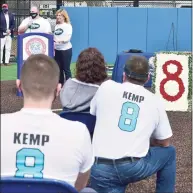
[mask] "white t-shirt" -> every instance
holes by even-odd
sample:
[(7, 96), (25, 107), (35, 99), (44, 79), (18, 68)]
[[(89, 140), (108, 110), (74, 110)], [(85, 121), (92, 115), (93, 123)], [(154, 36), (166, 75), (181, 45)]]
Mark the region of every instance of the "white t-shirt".
[(41, 178), (51, 178), (65, 181), (73, 186), (74, 186), (76, 180), (79, 172), (84, 173), (90, 169), (94, 162), (94, 158), (93, 156), (90, 136), (88, 130), (85, 125), (79, 122), (71, 121), (62, 118), (50, 110), (45, 109), (41, 110), (35, 109), (22, 109), (21, 111), (14, 113), (1, 115), (1, 175), (6, 176), (30, 177)]
[(57, 41), (63, 41), (66, 43), (55, 43), (55, 49), (58, 50), (67, 50), (73, 47), (72, 46), (72, 45), (70, 41), (71, 40), (72, 32), (72, 28), (71, 24), (67, 23), (62, 23), (64, 24), (56, 24), (55, 29), (54, 36), (54, 40)]
[(112, 159), (118, 159), (124, 157), (145, 157), (148, 151), (150, 144), (150, 138), (152, 135), (157, 139), (162, 140), (172, 136), (172, 132), (166, 112), (160, 99), (142, 86), (134, 84), (128, 82), (123, 84), (117, 83), (111, 80), (108, 80), (101, 85), (91, 103), (90, 114), (96, 115), (97, 119), (93, 138), (94, 156)]
[[(4, 14), (6, 22), (6, 30), (10, 29), (9, 28), (9, 21), (10, 23), (9, 18), (9, 14), (7, 13), (5, 14)], [(3, 32), (3, 35), (7, 35), (7, 33)], [(9, 37), (11, 34), (10, 32)]]
[(8, 31), (9, 27), (9, 14), (8, 13), (3, 15), (5, 15), (5, 16), (7, 28)]
[(36, 19), (31, 19), (31, 17), (28, 17), (26, 18), (22, 21), (21, 26), (25, 26), (29, 24), (30, 20), (32, 20), (31, 28), (30, 26), (25, 32), (26, 33), (30, 33), (34, 32), (41, 33), (52, 33), (51, 28), (51, 26), (48, 20), (47, 20), (42, 17), (40, 17)]

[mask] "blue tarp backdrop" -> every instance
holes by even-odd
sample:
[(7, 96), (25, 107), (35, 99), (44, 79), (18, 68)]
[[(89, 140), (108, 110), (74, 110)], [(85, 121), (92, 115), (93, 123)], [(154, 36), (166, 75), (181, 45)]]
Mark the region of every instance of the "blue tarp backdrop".
[(117, 53), (133, 48), (140, 49), (145, 52), (170, 51), (192, 51), (191, 45), (192, 41), (191, 32), (192, 22), (191, 20), (192, 8), (111, 8), (89, 7), (61, 7), (66, 9), (70, 17), (73, 28), (72, 45), (73, 43), (73, 55), (72, 62), (75, 62), (80, 51), (88, 47), (96, 47), (104, 54), (105, 58), (108, 63), (115, 63)]

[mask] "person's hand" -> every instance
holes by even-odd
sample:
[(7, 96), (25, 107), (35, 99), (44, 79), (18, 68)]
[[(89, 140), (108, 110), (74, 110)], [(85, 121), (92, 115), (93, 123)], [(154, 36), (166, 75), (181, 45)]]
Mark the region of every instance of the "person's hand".
[(54, 40), (55, 44), (59, 44), (60, 42), (61, 41)]
[(32, 25), (33, 21), (30, 17), (28, 24), (28, 28), (29, 27)]
[(11, 31), (9, 29), (6, 31), (7, 35), (10, 35)]
[(57, 44), (61, 44), (65, 42), (62, 41), (59, 41), (55, 40), (53, 41)]

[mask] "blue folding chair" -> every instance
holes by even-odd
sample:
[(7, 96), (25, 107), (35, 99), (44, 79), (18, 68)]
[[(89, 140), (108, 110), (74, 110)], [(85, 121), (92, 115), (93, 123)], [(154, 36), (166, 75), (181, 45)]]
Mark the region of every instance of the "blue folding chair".
[(1, 177), (0, 190), (1, 193), (78, 193), (78, 191), (73, 187), (67, 183), (66, 182), (52, 179), (44, 179), (26, 178), (6, 177)]
[(62, 112), (58, 115), (61, 115), (59, 116), (68, 120), (74, 121), (78, 121), (86, 125), (89, 131), (91, 138), (92, 139), (94, 131), (96, 120), (96, 116), (94, 116), (88, 113), (80, 112)]

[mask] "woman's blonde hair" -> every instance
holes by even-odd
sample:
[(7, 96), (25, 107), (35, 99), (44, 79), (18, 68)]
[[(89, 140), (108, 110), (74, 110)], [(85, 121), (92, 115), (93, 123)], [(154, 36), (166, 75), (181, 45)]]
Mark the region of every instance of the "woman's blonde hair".
[(66, 23), (70, 23), (70, 19), (66, 10), (62, 9), (59, 10), (55, 13), (57, 14), (55, 15), (60, 14), (64, 17), (64, 22)]

